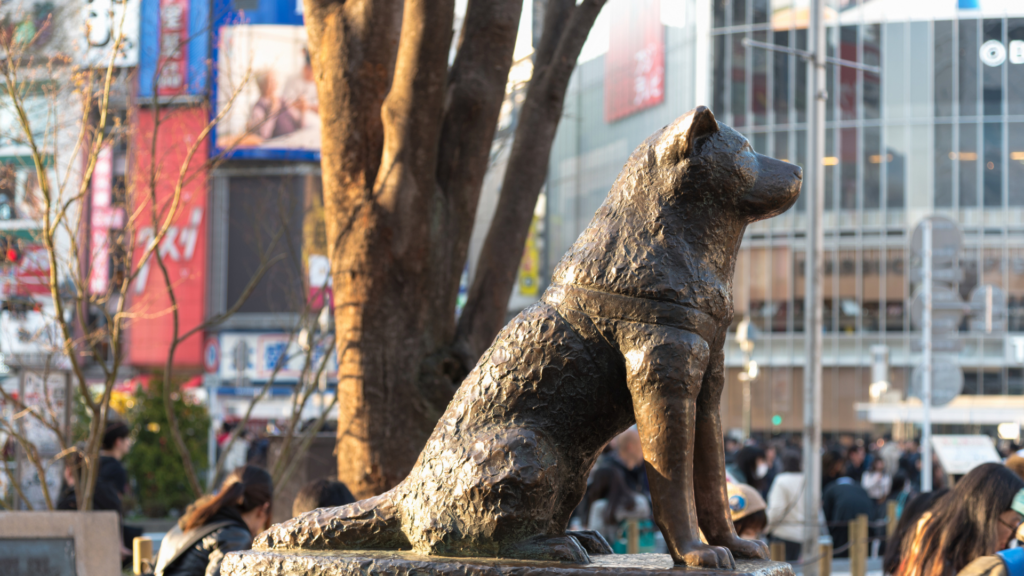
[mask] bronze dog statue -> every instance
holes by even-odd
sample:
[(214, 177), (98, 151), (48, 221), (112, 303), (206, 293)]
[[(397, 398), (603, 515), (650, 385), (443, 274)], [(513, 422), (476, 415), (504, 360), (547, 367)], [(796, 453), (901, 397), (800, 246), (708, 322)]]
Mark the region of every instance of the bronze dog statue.
[[(611, 552), (602, 538), (593, 534), (565, 532), (570, 516), (585, 492), (588, 472), (608, 440), (636, 422), (642, 440), (655, 517), (677, 565), (732, 568), (735, 557), (769, 558), (764, 544), (739, 538), (732, 525), (727, 499), (719, 403), (724, 384), (723, 344), (734, 313), (731, 292), (735, 258), (747, 224), (785, 212), (797, 199), (802, 178), (799, 167), (755, 153), (743, 135), (717, 123), (710, 110), (700, 106), (651, 137), (636, 149), (590, 224), (560, 262), (543, 300), (523, 311), (504, 328), (462, 384), (427, 443), (409, 477), (387, 493), (348, 506), (316, 510), (273, 527), (256, 539), (255, 549), (350, 549), (406, 550), (438, 556), (497, 557), (587, 562), (589, 552)], [(698, 523), (709, 544), (700, 542)]]

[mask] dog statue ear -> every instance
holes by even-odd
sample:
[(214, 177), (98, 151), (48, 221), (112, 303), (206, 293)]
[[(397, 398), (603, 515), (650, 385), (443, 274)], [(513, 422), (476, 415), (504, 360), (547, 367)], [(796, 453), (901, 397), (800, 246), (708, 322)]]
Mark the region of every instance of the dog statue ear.
[(671, 166), (689, 157), (694, 150), (697, 140), (718, 132), (719, 127), (712, 112), (705, 106), (699, 106), (691, 112), (681, 117), (664, 129), (668, 132), (657, 144), (655, 150), (657, 162), (662, 166)]
[(711, 110), (705, 106), (698, 106), (693, 112), (689, 125), (684, 131), (681, 144), (681, 156), (685, 158), (689, 157), (693, 151), (698, 140), (702, 138), (713, 134), (719, 131), (719, 126)]

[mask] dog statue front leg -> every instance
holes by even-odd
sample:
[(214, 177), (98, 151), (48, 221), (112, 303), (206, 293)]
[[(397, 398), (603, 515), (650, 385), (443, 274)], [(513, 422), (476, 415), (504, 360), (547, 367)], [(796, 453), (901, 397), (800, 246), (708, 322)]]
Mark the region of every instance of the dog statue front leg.
[(708, 357), (708, 346), (701, 337), (676, 329), (645, 325), (632, 325), (636, 328), (625, 340), (632, 343), (628, 348), (624, 347), (628, 384), (631, 393), (653, 501), (654, 519), (664, 535), (671, 554), (676, 564), (716, 568), (734, 568), (732, 555), (724, 548), (709, 546), (700, 541), (694, 500), (692, 459), (696, 400)]
[(700, 526), (708, 542), (729, 549), (735, 557), (766, 559), (770, 556), (767, 546), (759, 541), (742, 539), (736, 533), (731, 517), (726, 486), (724, 450), (719, 405), (724, 384), (724, 355), (720, 342), (715, 342), (696, 404), (694, 466), (700, 473), (695, 475), (694, 483), (696, 506)]

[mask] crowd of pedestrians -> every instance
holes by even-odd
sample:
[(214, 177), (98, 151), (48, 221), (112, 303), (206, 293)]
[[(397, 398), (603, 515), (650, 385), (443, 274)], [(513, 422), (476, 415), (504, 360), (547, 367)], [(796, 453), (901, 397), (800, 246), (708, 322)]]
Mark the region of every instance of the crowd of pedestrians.
[[(1024, 576), (1024, 548), (1018, 548), (1017, 571), (1004, 550), (1024, 538), (1024, 480), (1024, 457), (1015, 454), (1013, 445), (1005, 462), (980, 465), (947, 489), (945, 473), (934, 460), (933, 491), (921, 493), (921, 454), (917, 441), (897, 442), (887, 437), (868, 443), (853, 441), (828, 446), (822, 455), (822, 508), (813, 512), (821, 535), (831, 536), (835, 558), (848, 555), (850, 548), (849, 522), (866, 514), (876, 552), (883, 554), (884, 573), (896, 576)], [(216, 492), (192, 503), (161, 543), (154, 568), (157, 576), (219, 576), (219, 564), (227, 552), (248, 549), (255, 535), (271, 525), (272, 479), (256, 458), (233, 469)], [(725, 439), (729, 504), (735, 529), (741, 537), (781, 543), (787, 561), (800, 562), (807, 512), (804, 503), (807, 480), (796, 437), (762, 444)], [(619, 552), (625, 552), (628, 523), (639, 526), (641, 552), (665, 552), (664, 540), (654, 524), (641, 440), (634, 426), (615, 438), (599, 458), (589, 476), (586, 494), (571, 519), (570, 528), (596, 530)], [(105, 432), (93, 508), (121, 512), (121, 501), (127, 487), (127, 475), (120, 461), (132, 447), (127, 426), (114, 422)], [(343, 483), (319, 479), (303, 488), (292, 503), (293, 516), (321, 507), (348, 505), (356, 500)], [(67, 460), (66, 486), (57, 505), (62, 509), (76, 509), (74, 459)], [(131, 539), (142, 531), (123, 525), (122, 555), (130, 555)], [(885, 527), (891, 510), (898, 517), (895, 533), (887, 537)], [(256, 443), (247, 438), (246, 452), (253, 456)]]
[[(883, 555), (884, 573), (896, 576), (1017, 576), (1024, 573), (1024, 549), (1018, 547), (1020, 572), (1007, 571), (1011, 564), (1002, 550), (1015, 547), (1024, 511), (1024, 458), (1013, 453), (1020, 447), (1010, 445), (1005, 463), (984, 464), (958, 480), (952, 491), (946, 487), (947, 477), (938, 460), (933, 460), (933, 491), (921, 493), (922, 454), (917, 440), (899, 441), (886, 437), (869, 442), (848, 438), (846, 444), (829, 444), (822, 455), (821, 509), (813, 512), (821, 536), (831, 536), (834, 557), (846, 557), (851, 550), (849, 523), (864, 514), (869, 520), (869, 538), (874, 542), (873, 553)], [(799, 439), (791, 438), (761, 444), (725, 438), (729, 503), (736, 532), (745, 538), (781, 543), (788, 562), (800, 562), (806, 515), (804, 503), (806, 483)], [(598, 530), (621, 552), (625, 543), (627, 522), (637, 520), (652, 531), (650, 498), (637, 431), (632, 429), (612, 441), (591, 473), (586, 496), (574, 515), (572, 527)], [(899, 520), (894, 534), (886, 538), (886, 526), (891, 509)], [(659, 538), (653, 538), (653, 548), (640, 551), (658, 551)]]

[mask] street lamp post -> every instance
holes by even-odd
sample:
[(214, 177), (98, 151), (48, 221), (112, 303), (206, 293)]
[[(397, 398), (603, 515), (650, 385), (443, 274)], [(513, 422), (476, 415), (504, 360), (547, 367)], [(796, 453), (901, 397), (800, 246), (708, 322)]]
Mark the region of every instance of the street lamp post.
[(742, 437), (744, 441), (750, 438), (751, 418), (751, 397), (750, 382), (757, 377), (758, 369), (757, 363), (751, 360), (751, 356), (754, 346), (751, 330), (750, 318), (745, 316), (738, 325), (736, 331), (736, 341), (744, 355), (743, 364), (744, 368), (737, 377), (742, 385)]
[(823, 308), (821, 291), (823, 283), (823, 214), (825, 179), (823, 163), (825, 152), (825, 117), (827, 98), (826, 75), (826, 44), (824, 14), (824, 0), (815, 0), (811, 3), (810, 22), (813, 60), (809, 63), (810, 75), (808, 102), (812, 105), (809, 114), (809, 179), (811, 187), (808, 203), (808, 216), (809, 224), (805, 276), (805, 339), (803, 457), (804, 483), (804, 536), (801, 555), (805, 562), (802, 568), (804, 576), (818, 576), (818, 563), (808, 560), (817, 556), (819, 547), (818, 512), (821, 499), (821, 471), (822, 365), (821, 360), (822, 346)]

